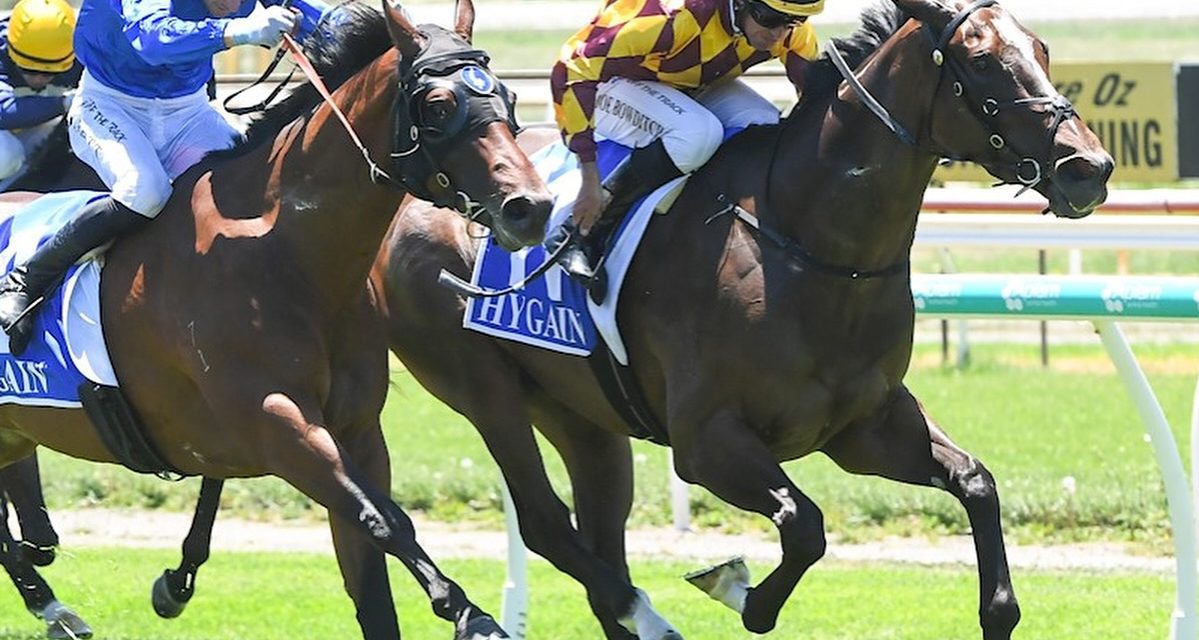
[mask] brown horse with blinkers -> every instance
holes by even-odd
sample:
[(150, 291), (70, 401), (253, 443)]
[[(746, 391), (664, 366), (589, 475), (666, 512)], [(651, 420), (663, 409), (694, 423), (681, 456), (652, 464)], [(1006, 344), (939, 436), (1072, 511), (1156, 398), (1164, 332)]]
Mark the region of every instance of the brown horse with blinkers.
[[(248, 140), (229, 152), (215, 154), (178, 179), (169, 205), (151, 225), (114, 245), (107, 254), (100, 294), (106, 341), (124, 393), (145, 427), (145, 435), (171, 470), (215, 478), (277, 475), (328, 509), (337, 556), (364, 638), (400, 637), (383, 554), (397, 556), (425, 590), (436, 615), (454, 623), (456, 640), (506, 637), (498, 625), (441, 572), (415, 541), (411, 520), (389, 496), (389, 460), (378, 420), (388, 384), (383, 329), (373, 309), (366, 278), (393, 213), (408, 192), (457, 209), (490, 227), (505, 246), (516, 248), (541, 241), (550, 195), (513, 139), (511, 97), (486, 69), (486, 55), (469, 46), (474, 16), (470, 0), (459, 0), (454, 32), (433, 25), (413, 26), (402, 10), (385, 3), (385, 14), (354, 3), (340, 6), (324, 40), (306, 48), (327, 84), (337, 87), (330, 103), (319, 103), (315, 89), (305, 84), (248, 131)], [(0, 466), (24, 458), (40, 443), (75, 457), (117, 463), (81, 410), (6, 405), (0, 408)], [(356, 149), (330, 105), (340, 108), (364, 144)], [(390, 176), (370, 159), (391, 156)], [(467, 73), (473, 92), (461, 88)]]
[[(1006, 561), (995, 480), (980, 461), (953, 443), (903, 384), (911, 354), (914, 320), (908, 260), (922, 196), (940, 156), (974, 160), (1003, 182), (1020, 183), (1045, 195), (1055, 215), (1085, 217), (1104, 201), (1113, 159), (1048, 79), (1048, 48), (994, 1), (898, 0), (866, 11), (859, 33), (837, 44), (852, 62), (842, 76), (827, 57), (812, 68), (802, 101), (778, 127), (754, 127), (730, 140), (689, 182), (666, 216), (654, 216), (626, 279), (619, 318), (633, 376), (671, 447), (677, 474), (736, 506), (771, 519), (781, 539), (782, 562), (752, 588), (742, 566), (724, 565), (691, 579), (740, 615), (748, 631), (768, 632), (801, 577), (826, 551), (821, 511), (785, 474), (779, 463), (822, 451), (847, 471), (944, 489), (959, 499), (967, 511), (977, 551), (982, 635), (988, 640), (1008, 639), (1020, 616)], [(602, 392), (585, 360), (468, 332), (462, 328), (463, 298), (433, 285), (441, 268), (468, 276), (477, 254), (466, 225), (450, 214), (414, 203), (399, 213), (372, 277), (380, 290), (393, 350), (423, 385), (474, 423), (502, 469), (513, 495), (527, 546), (582, 583), (607, 637), (655, 640), (680, 636), (653, 613), (629, 579), (622, 534), (633, 491), (628, 439), (633, 430)], [(535, 423), (561, 453), (572, 479), (577, 528), (547, 479), (530, 425)], [(528, 150), (546, 140), (522, 140)]]

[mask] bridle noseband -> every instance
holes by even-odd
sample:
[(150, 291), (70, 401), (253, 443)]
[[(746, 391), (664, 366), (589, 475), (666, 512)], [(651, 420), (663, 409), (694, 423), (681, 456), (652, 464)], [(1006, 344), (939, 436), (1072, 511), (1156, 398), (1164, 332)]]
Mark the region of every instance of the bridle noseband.
[[(398, 85), (399, 95), (393, 108), (394, 136), (392, 162), (399, 183), (412, 194), (442, 207), (452, 208), (469, 220), (474, 221), (486, 212), (484, 205), (456, 187), (446, 172), (440, 168), (438, 159), (465, 137), (494, 122), (505, 122), (514, 137), (519, 133), (514, 107), (515, 95), (488, 69), (489, 57), (484, 51), (463, 47), (458, 36), (438, 25), (422, 25), (421, 30), (426, 35), (425, 46), (415, 59), (401, 59)], [(443, 89), (455, 96), (455, 112), (442, 123), (426, 123), (421, 107), (427, 95), (435, 89)]]

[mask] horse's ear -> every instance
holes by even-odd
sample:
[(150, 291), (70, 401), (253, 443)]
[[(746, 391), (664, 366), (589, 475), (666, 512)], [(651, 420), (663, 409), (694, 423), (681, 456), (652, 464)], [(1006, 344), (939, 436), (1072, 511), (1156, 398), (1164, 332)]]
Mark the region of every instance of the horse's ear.
[(400, 6), (392, 4), (391, 0), (383, 0), (383, 4), (389, 33), (394, 44), (404, 58), (411, 59), (418, 55), (424, 42), (424, 37), (412, 23), (407, 11)]
[(945, 27), (954, 16), (952, 9), (945, 4), (937, 0), (894, 0), (895, 4), (918, 20), (925, 23), (939, 31)]
[(475, 12), (472, 0), (457, 0), (456, 5), (456, 15), (454, 31), (460, 36), (468, 42), (473, 42), (473, 26), (475, 19)]

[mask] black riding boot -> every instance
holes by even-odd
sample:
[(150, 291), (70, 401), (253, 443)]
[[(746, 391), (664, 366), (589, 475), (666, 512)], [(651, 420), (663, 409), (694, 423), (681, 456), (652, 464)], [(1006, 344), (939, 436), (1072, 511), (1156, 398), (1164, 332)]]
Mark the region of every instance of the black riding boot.
[(648, 146), (634, 149), (627, 160), (616, 168), (602, 184), (609, 200), (586, 238), (579, 235), (572, 219), (563, 224), (546, 242), (546, 246), (551, 252), (563, 242), (570, 243), (559, 255), (557, 261), (567, 273), (585, 285), (593, 301), (598, 304), (606, 297), (607, 289), (606, 271), (599, 269), (604, 251), (612, 233), (633, 203), (666, 182), (682, 175), (660, 140), (656, 140)]
[(15, 267), (0, 283), (0, 326), (9, 336), (9, 350), (14, 356), (23, 353), (30, 339), (32, 311), (42, 300), (45, 293), (54, 287), (69, 267), (87, 253), (111, 240), (148, 219), (114, 200), (109, 195), (86, 204), (77, 217), (68, 223), (38, 249), (28, 261)]

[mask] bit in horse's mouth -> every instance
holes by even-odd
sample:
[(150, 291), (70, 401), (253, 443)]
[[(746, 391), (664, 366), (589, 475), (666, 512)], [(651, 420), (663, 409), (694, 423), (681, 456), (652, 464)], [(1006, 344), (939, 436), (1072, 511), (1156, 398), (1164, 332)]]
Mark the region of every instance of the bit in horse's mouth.
[(1045, 190), (1037, 189), (1048, 199), (1048, 205), (1045, 212), (1052, 212), (1057, 218), (1078, 219), (1086, 217), (1093, 213), (1097, 207), (1106, 200), (1106, 189), (1099, 195), (1093, 198), (1087, 203), (1080, 206), (1075, 204), (1058, 185), (1050, 182)]

